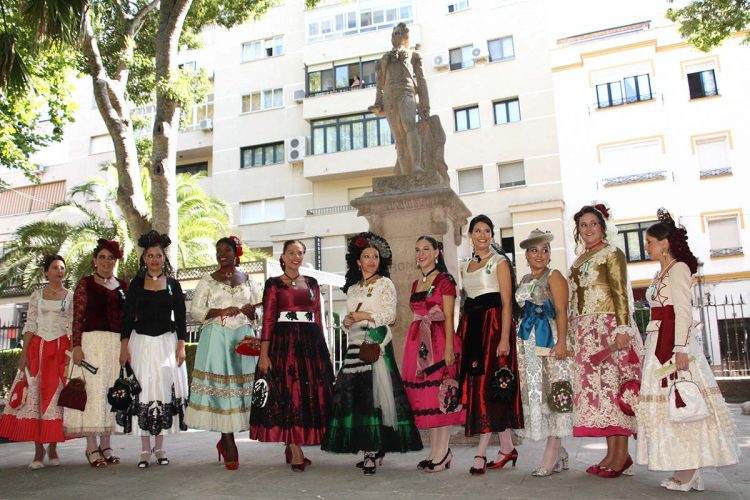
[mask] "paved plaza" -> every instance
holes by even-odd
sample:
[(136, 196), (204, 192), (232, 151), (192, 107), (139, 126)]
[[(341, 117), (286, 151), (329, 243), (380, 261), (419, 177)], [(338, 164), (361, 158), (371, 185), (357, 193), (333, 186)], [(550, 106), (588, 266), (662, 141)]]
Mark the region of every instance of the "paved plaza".
[(172, 463), (168, 466), (153, 465), (147, 470), (136, 469), (141, 440), (128, 436), (113, 437), (113, 447), (123, 460), (122, 464), (99, 470), (89, 468), (84, 459), (85, 440), (79, 439), (59, 445), (62, 467), (32, 471), (26, 467), (33, 457), (33, 447), (28, 443), (0, 443), (0, 499), (65, 499), (156, 498), (161, 499), (215, 499), (228, 498), (283, 499), (301, 498), (318, 499), (480, 499), (660, 499), (665, 498), (750, 499), (750, 416), (740, 415), (739, 405), (730, 405), (738, 426), (738, 438), (742, 453), (740, 465), (704, 471), (706, 492), (688, 494), (668, 491), (657, 486), (665, 474), (646, 471), (646, 467), (637, 467), (635, 476), (606, 480), (587, 475), (584, 469), (602, 455), (603, 441), (594, 439), (567, 439), (565, 445), (571, 456), (571, 470), (545, 478), (532, 478), (531, 473), (542, 453), (542, 443), (527, 443), (519, 447), (520, 456), (517, 467), (489, 472), (483, 477), (472, 477), (467, 473), (475, 450), (468, 447), (453, 447), (454, 459), (450, 470), (432, 474), (417, 471), (414, 466), (423, 454), (387, 455), (383, 466), (375, 476), (367, 477), (354, 467), (355, 457), (328, 454), (309, 446), (305, 452), (314, 464), (303, 473), (293, 473), (283, 462), (283, 447), (277, 444), (263, 444), (247, 440), (247, 432), (237, 436), (242, 465), (238, 471), (227, 471), (216, 460), (215, 444), (218, 434), (194, 431), (167, 438), (166, 443)]

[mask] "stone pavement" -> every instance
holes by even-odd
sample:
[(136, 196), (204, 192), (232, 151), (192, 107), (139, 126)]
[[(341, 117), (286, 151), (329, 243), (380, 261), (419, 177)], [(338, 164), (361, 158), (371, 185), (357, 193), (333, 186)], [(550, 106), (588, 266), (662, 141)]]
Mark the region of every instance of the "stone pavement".
[[(194, 431), (166, 437), (166, 447), (172, 462), (169, 466), (152, 465), (148, 470), (136, 469), (141, 440), (128, 436), (114, 436), (113, 447), (123, 460), (122, 464), (97, 470), (90, 468), (84, 460), (85, 441), (79, 438), (58, 446), (63, 466), (32, 471), (26, 467), (33, 457), (33, 446), (29, 443), (0, 443), (0, 498), (63, 499), (156, 498), (161, 499), (227, 499), (232, 498), (277, 499), (307, 498), (314, 499), (456, 499), (638, 499), (687, 498), (687, 494), (668, 491), (658, 486), (665, 473), (648, 472), (645, 467), (637, 466), (635, 476), (606, 480), (588, 475), (583, 470), (601, 456), (604, 444), (600, 439), (566, 439), (564, 443), (571, 457), (571, 470), (545, 478), (532, 477), (531, 472), (542, 454), (543, 444), (529, 442), (519, 447), (520, 456), (517, 467), (491, 471), (482, 477), (472, 477), (467, 473), (475, 450), (467, 447), (455, 447), (452, 468), (434, 475), (415, 470), (415, 464), (422, 458), (422, 453), (386, 456), (384, 465), (374, 476), (366, 477), (352, 465), (359, 459), (352, 456), (330, 455), (310, 446), (305, 451), (314, 464), (303, 473), (292, 473), (284, 463), (283, 447), (278, 444), (262, 444), (248, 440), (246, 432), (237, 436), (242, 464), (238, 471), (228, 471), (216, 462), (215, 443), (218, 437), (216, 433)], [(738, 426), (738, 440), (743, 454), (739, 465), (703, 471), (707, 490), (702, 493), (692, 492), (689, 498), (717, 500), (728, 499), (750, 499), (750, 416), (740, 415), (739, 405), (730, 405)]]

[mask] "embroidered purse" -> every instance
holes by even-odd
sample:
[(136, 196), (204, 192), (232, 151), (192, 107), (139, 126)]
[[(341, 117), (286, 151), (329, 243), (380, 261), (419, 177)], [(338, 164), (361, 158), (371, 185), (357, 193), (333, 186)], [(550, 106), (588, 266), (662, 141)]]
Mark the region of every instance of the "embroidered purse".
[(120, 376), (115, 382), (113, 387), (109, 388), (107, 396), (108, 401), (114, 411), (127, 411), (132, 405), (135, 396), (141, 392), (141, 388), (128, 362), (120, 369)]
[(547, 397), (547, 404), (552, 411), (559, 413), (567, 413), (573, 411), (573, 397), (572, 386), (570, 382), (566, 380), (560, 380), (552, 383), (550, 392)]
[(67, 383), (60, 393), (58, 400), (58, 406), (81, 411), (85, 410), (87, 399), (85, 376), (81, 368), (81, 378), (69, 378)]
[(18, 369), (10, 394), (8, 402), (9, 407), (16, 410), (22, 407), (26, 401), (28, 389), (28, 382), (25, 372)]
[(440, 411), (444, 414), (454, 413), (459, 411), (463, 408), (460, 402), (460, 387), (458, 381), (449, 375), (447, 368), (444, 372), (444, 376), (438, 391), (438, 404)]
[(495, 371), (489, 385), (489, 395), (491, 400), (503, 403), (511, 403), (515, 398), (517, 390), (517, 381), (515, 376), (507, 364), (507, 356), (501, 356), (500, 361), (501, 365), (499, 369)]

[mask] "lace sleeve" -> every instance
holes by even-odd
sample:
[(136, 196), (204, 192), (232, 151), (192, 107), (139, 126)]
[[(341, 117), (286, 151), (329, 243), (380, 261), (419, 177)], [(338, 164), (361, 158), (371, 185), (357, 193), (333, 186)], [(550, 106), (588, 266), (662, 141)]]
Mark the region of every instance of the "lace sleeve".
[(667, 278), (675, 314), (675, 328), (674, 343), (677, 348), (687, 346), (689, 339), (689, 330), (693, 322), (691, 303), (691, 281), (690, 272), (688, 266), (681, 262), (676, 262), (668, 273)]
[(265, 284), (263, 298), (263, 315), (262, 340), (271, 340), (273, 331), (275, 327), (278, 317), (277, 293), (278, 291), (273, 278), (269, 278)]
[(39, 302), (41, 298), (42, 290), (36, 290), (30, 295), (26, 322), (22, 334), (31, 333), (36, 333), (38, 330), (38, 316)]
[(74, 294), (74, 302), (73, 321), (71, 341), (73, 347), (77, 347), (81, 346), (82, 334), (84, 330), (87, 300), (87, 283), (86, 278), (82, 278), (77, 285)]
[(392, 281), (387, 278), (381, 278), (382, 283), (379, 289), (379, 297), (377, 310), (370, 312), (373, 319), (374, 327), (378, 327), (392, 324), (396, 318), (397, 297), (395, 287)]
[(193, 300), (191, 306), (191, 314), (194, 319), (203, 323), (210, 309), (208, 302), (210, 289), (207, 276), (204, 276), (199, 282), (194, 290)]

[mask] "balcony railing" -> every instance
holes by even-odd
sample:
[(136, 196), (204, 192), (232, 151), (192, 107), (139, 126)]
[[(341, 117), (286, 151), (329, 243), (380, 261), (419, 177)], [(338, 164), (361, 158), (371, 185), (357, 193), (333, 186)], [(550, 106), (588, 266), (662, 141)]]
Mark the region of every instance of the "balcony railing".
[(343, 205), (326, 207), (311, 209), (306, 209), (306, 215), (310, 216), (325, 215), (329, 215), (341, 213), (357, 210), (349, 204)]
[(740, 247), (735, 247), (715, 249), (710, 249), (710, 257), (719, 257), (734, 256), (743, 255), (743, 249), (740, 245)]
[(333, 94), (346, 92), (368, 88), (376, 87), (376, 82), (367, 83), (363, 82), (360, 85), (343, 87), (339, 88), (334, 88), (317, 91), (309, 91), (306, 97), (313, 97), (317, 96)]
[(607, 187), (647, 181), (662, 180), (666, 179), (667, 175), (666, 169), (660, 171), (648, 172), (630, 175), (606, 178), (602, 179), (602, 186)]
[(595, 104), (598, 109), (603, 109), (641, 102), (645, 102), (653, 100), (657, 97), (653, 92), (648, 94), (642, 94), (637, 96), (633, 96), (623, 97), (606, 101), (597, 101)]
[(725, 167), (721, 168), (706, 170), (700, 170), (700, 177), (701, 179), (721, 176), (732, 175), (732, 167)]

